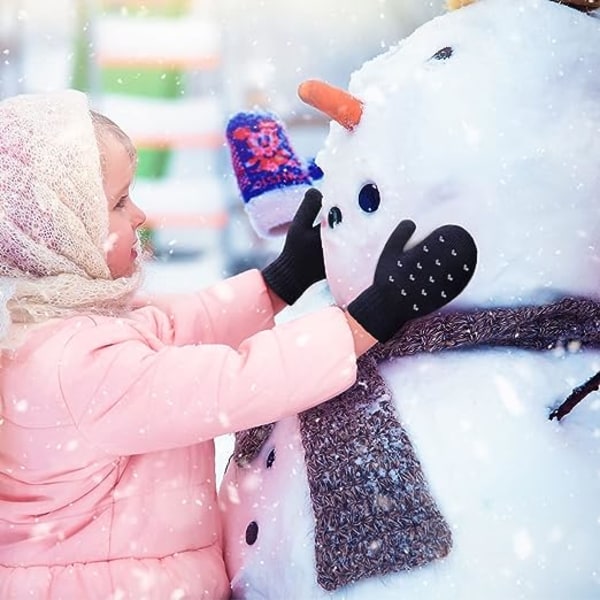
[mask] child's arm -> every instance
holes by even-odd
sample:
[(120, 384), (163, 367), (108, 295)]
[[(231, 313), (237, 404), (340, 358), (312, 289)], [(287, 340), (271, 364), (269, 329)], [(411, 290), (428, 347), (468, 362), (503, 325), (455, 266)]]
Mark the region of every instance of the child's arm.
[(346, 319), (348, 323), (353, 339), (354, 347), (356, 356), (360, 356), (365, 353), (379, 341), (372, 335), (349, 313), (345, 312)]
[[(321, 193), (311, 188), (306, 194), (289, 228), (283, 248), (279, 256), (261, 272), (262, 278), (257, 278), (255, 272), (247, 272), (219, 283), (196, 294), (174, 295), (148, 299), (147, 304), (156, 306), (170, 316), (169, 331), (163, 327), (161, 338), (175, 345), (194, 343), (224, 343), (235, 347), (243, 340), (261, 330), (274, 326), (273, 317), (287, 305), (292, 304), (313, 284), (325, 277), (319, 225), (313, 224), (321, 208)], [(150, 309), (137, 314), (139, 318), (154, 319), (158, 316)], [(144, 299), (137, 304), (143, 307)]]
[(163, 295), (139, 299), (137, 309), (132, 312), (132, 317), (150, 327), (164, 343), (177, 346), (192, 344), (220, 343), (236, 347), (244, 340), (259, 331), (273, 327), (277, 306), (273, 306), (274, 301), (278, 302), (266, 285), (263, 278), (258, 270), (252, 269), (193, 293)]
[(60, 359), (60, 388), (73, 420), (84, 437), (107, 452), (115, 455), (143, 453), (198, 443), (222, 434), (281, 419), (311, 407), (340, 393), (355, 381), (356, 361), (353, 338), (344, 312), (337, 307), (327, 307), (308, 315), (259, 333), (244, 341), (237, 351), (226, 345), (198, 345), (174, 346), (162, 344), (152, 333), (130, 322), (101, 318), (77, 320)]
[(286, 302), (277, 295), (271, 288), (267, 287), (267, 292), (275, 315), (277, 314), (287, 306), (288, 306)]
[(356, 355), (368, 349), (376, 339), (387, 340), (408, 321), (439, 309), (458, 295), (471, 279), (476, 264), (477, 248), (469, 233), (457, 226), (444, 226), (408, 250), (403, 249), (416, 228), (412, 222), (404, 221), (393, 232), (383, 250), (376, 268), (373, 284), (351, 302), (347, 313), (336, 307), (328, 307), (255, 335), (242, 342), (237, 350), (225, 345), (189, 345), (180, 347), (164, 343), (152, 329), (139, 327), (133, 321), (105, 318), (76, 320), (60, 359), (60, 390), (76, 425), (85, 437), (111, 454), (135, 454), (197, 443), (222, 434), (274, 421), (307, 409), (342, 392), (354, 382), (356, 374)]

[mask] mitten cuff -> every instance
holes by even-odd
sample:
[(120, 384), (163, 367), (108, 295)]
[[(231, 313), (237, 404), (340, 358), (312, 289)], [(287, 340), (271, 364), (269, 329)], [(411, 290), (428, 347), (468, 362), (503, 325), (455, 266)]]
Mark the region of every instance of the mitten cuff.
[(248, 216), (253, 228), (260, 237), (267, 238), (281, 234), (286, 227), (291, 223), (301, 201), (307, 191), (312, 186), (305, 184), (297, 184), (272, 190), (253, 197), (244, 205), (245, 211)]
[[(410, 317), (403, 318), (399, 313), (399, 307), (390, 307), (389, 303), (375, 286), (370, 286), (348, 305), (347, 309), (351, 316), (371, 335), (381, 342), (385, 342), (392, 338), (404, 323), (408, 321)], [(414, 316), (418, 316), (416, 312)]]
[(297, 301), (307, 288), (306, 282), (299, 281), (297, 275), (297, 270), (294, 268), (293, 259), (283, 252), (280, 256), (262, 270), (263, 277), (268, 286), (281, 298), (289, 305)]

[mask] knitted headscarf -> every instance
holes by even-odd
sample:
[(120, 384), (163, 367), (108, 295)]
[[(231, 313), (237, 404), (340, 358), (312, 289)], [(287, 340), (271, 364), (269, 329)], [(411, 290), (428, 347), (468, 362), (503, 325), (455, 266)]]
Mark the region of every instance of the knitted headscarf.
[(11, 323), (34, 323), (79, 312), (98, 313), (114, 313), (123, 309), (140, 282), (138, 276), (113, 280), (106, 259), (108, 228), (108, 209), (103, 187), (100, 154), (86, 96), (80, 92), (68, 90), (59, 92), (16, 96), (0, 102), (0, 341), (4, 338)]

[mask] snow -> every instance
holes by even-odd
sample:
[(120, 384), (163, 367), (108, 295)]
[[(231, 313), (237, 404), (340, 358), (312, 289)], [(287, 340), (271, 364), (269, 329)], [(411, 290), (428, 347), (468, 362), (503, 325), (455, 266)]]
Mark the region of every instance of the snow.
[[(550, 296), (561, 289), (596, 296), (598, 222), (590, 220), (585, 207), (597, 178), (597, 162), (581, 158), (600, 155), (600, 136), (592, 134), (596, 117), (598, 53), (595, 43), (584, 44), (580, 37), (597, 36), (598, 21), (575, 11), (543, 1), (521, 1), (516, 10), (474, 5), (431, 20), (391, 51), (368, 62), (351, 77), (349, 91), (364, 102), (363, 120), (352, 135), (335, 123), (318, 161), (326, 173), (345, 172), (351, 177), (328, 177), (323, 184), (324, 218), (333, 206), (344, 209), (342, 226), (323, 229), (326, 262), (336, 278), (336, 299), (346, 302), (367, 285), (383, 244), (400, 219), (411, 218), (417, 225), (416, 240), (440, 225), (455, 222), (469, 230), (478, 242), (481, 265), (461, 302), (479, 306), (536, 302), (543, 287)], [(382, 200), (380, 209), (366, 216), (353, 201), (360, 184), (369, 182), (377, 184)], [(443, 47), (453, 47), (453, 55), (445, 61), (430, 58)], [(507, 214), (512, 215), (510, 226), (497, 230)], [(527, 268), (511, 267), (525, 261)], [(582, 263), (581, 272), (570, 266)], [(357, 240), (354, 232), (365, 232)]]
[[(362, 122), (351, 132), (334, 122), (317, 161), (326, 174), (323, 184), (322, 237), (330, 292), (337, 302), (345, 305), (369, 284), (382, 246), (400, 219), (412, 218), (418, 226), (412, 244), (443, 223), (459, 223), (472, 233), (479, 247), (479, 263), (472, 283), (450, 308), (517, 307), (527, 304), (541, 305), (569, 295), (600, 300), (598, 277), (600, 226), (597, 192), (600, 187), (600, 20), (546, 0), (482, 0), (432, 20), (389, 51), (364, 64), (350, 79), (348, 91), (363, 102)], [(560, 422), (548, 418), (550, 411), (600, 368), (600, 351), (582, 348), (576, 343), (545, 352), (509, 348), (485, 348), (398, 358), (379, 366), (393, 397), (394, 406), (413, 443), (432, 493), (453, 533), (453, 548), (446, 558), (412, 571), (371, 578), (329, 593), (317, 586), (315, 574), (314, 521), (297, 418), (282, 420), (249, 468), (228, 467), (220, 495), (225, 509), (227, 560), (236, 598), (351, 599), (587, 599), (600, 597), (600, 403), (593, 393)], [(382, 197), (379, 211), (364, 213), (356, 200), (362, 186), (376, 184)], [(245, 533), (249, 522), (259, 526), (256, 543), (246, 544)], [(335, 208), (343, 218), (333, 227), (328, 226), (327, 214)], [(313, 297), (313, 309), (326, 299)], [(276, 461), (266, 461), (274, 449)]]

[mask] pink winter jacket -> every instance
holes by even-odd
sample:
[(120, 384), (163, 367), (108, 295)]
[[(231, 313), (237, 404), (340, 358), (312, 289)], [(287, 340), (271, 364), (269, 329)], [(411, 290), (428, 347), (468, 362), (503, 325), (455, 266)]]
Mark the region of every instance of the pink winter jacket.
[(0, 371), (2, 418), (0, 426), (0, 599), (114, 600), (127, 598), (167, 600), (228, 598), (230, 589), (222, 557), (221, 534), (215, 487), (214, 436), (280, 419), (308, 408), (345, 390), (355, 379), (354, 343), (342, 312), (332, 306), (273, 329), (273, 312), (262, 277), (252, 270), (199, 293), (165, 299), (137, 309), (126, 318), (80, 316), (52, 323), (32, 331), (16, 352), (4, 354)]

